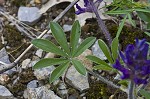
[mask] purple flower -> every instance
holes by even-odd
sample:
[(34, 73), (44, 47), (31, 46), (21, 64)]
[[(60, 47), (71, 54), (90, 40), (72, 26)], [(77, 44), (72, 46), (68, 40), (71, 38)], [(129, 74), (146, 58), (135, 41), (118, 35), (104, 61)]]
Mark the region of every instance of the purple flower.
[[(84, 7), (83, 8), (81, 7), (77, 4), (76, 3), (76, 8), (79, 10), (74, 13), (78, 15), (79, 15), (79, 14), (87, 12), (93, 12), (92, 8), (89, 2), (89, 0), (84, 0)], [(103, 0), (96, 0), (94, 3), (97, 8), (99, 5)]]
[(135, 45), (131, 44), (129, 44), (126, 48), (125, 52), (124, 53), (126, 54), (123, 54), (120, 50), (120, 56), (125, 64), (123, 65), (125, 66), (121, 65), (121, 64), (118, 59), (116, 61), (114, 65), (113, 63), (113, 67), (117, 69), (122, 72), (122, 74), (121, 78), (124, 79), (129, 79), (133, 81), (137, 84), (146, 84), (149, 77), (150, 71), (150, 60), (147, 59), (148, 52), (149, 46), (146, 42), (146, 40), (144, 39), (140, 40), (136, 39), (136, 41)]

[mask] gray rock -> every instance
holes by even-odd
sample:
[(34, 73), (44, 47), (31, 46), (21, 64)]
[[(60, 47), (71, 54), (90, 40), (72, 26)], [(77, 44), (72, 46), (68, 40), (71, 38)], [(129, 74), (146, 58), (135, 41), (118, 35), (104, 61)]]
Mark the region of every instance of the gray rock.
[(33, 25), (40, 19), (41, 15), (41, 13), (40, 15), (38, 11), (40, 10), (36, 7), (20, 7), (18, 13), (18, 19), (21, 21), (27, 23), (25, 24)]
[(55, 68), (54, 66), (51, 66), (43, 68), (39, 69), (35, 69), (34, 71), (34, 74), (38, 80), (42, 80), (48, 78), (49, 76)]
[(38, 49), (35, 54), (36, 55), (41, 58), (42, 56), (43, 50), (42, 49)]
[[(11, 63), (9, 59), (9, 57), (7, 53), (5, 48), (2, 48), (0, 51), (0, 61), (7, 64)], [(13, 67), (12, 69), (5, 72), (5, 73), (10, 75), (16, 71), (15, 67), (14, 69)], [(0, 63), (0, 70), (6, 67), (7, 66)]]
[(38, 86), (38, 80), (32, 80), (34, 81), (30, 81), (27, 85), (27, 88), (37, 88)]
[(106, 57), (100, 48), (98, 44), (98, 41), (96, 41), (94, 45), (92, 47), (92, 51), (93, 55), (97, 56), (98, 57), (103, 60), (104, 60), (108, 59)]
[(61, 99), (61, 98), (54, 94), (54, 92), (50, 90), (45, 86), (41, 86), (43, 87), (33, 88), (27, 88), (27, 92), (26, 90), (27, 94), (28, 95), (26, 95), (28, 99)]
[(29, 67), (29, 65), (31, 61), (31, 59), (25, 59), (22, 63), (22, 68), (24, 69), (28, 67)]
[(72, 27), (72, 25), (63, 25), (63, 30), (66, 31), (70, 31)]
[(74, 67), (75, 66), (71, 66), (68, 70), (66, 77), (67, 77), (67, 79), (71, 82), (68, 84), (72, 84), (72, 86), (73, 86), (79, 90), (82, 91), (89, 88), (88, 77), (86, 76), (84, 76), (79, 73), (78, 72)]
[(49, 0), (42, 0), (42, 3), (44, 4)]
[(14, 95), (5, 87), (1, 85), (0, 86), (0, 99), (16, 99), (12, 96)]

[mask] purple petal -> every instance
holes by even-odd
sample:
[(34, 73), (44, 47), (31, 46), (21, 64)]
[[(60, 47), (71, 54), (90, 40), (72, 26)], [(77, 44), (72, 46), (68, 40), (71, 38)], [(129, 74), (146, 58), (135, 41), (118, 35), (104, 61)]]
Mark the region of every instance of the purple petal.
[(119, 53), (119, 54), (122, 59), (124, 62), (125, 63), (126, 63), (126, 59), (124, 55), (120, 50)]
[(85, 8), (81, 8), (78, 4), (76, 4), (76, 8), (79, 10), (74, 13), (78, 15), (80, 15), (78, 14), (85, 13)]
[(135, 49), (134, 45), (130, 44), (127, 46), (125, 53), (126, 55), (127, 64), (133, 65), (131, 64), (133, 64), (133, 60), (134, 50)]
[(89, 3), (89, 1), (88, 0), (84, 0), (84, 6), (87, 7)]
[(133, 79), (136, 84), (147, 84), (147, 79), (141, 79), (137, 77), (136, 77)]

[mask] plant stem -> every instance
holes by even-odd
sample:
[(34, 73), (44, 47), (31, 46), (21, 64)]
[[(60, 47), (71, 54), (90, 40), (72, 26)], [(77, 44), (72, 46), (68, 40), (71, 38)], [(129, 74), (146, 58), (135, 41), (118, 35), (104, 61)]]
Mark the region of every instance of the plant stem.
[(105, 37), (108, 42), (108, 43), (110, 46), (112, 41), (111, 36), (105, 25), (100, 17), (96, 7), (94, 3), (93, 4), (93, 0), (89, 0), (89, 2), (94, 13), (95, 13), (98, 23), (98, 24), (102, 31)]
[(89, 73), (96, 77), (100, 79), (100, 81), (101, 81), (107, 84), (108, 85), (118, 89), (120, 89), (120, 87), (116, 85), (112, 82), (97, 74), (90, 70), (86, 68)]
[(130, 81), (129, 87), (128, 90), (129, 88), (128, 95), (128, 99), (135, 99), (134, 93), (135, 85), (133, 81)]

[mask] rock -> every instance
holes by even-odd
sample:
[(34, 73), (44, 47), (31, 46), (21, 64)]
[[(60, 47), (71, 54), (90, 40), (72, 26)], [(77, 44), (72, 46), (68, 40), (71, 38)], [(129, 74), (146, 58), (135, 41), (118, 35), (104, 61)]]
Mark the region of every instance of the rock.
[(27, 88), (37, 88), (38, 86), (38, 80), (32, 80), (34, 81), (30, 81), (27, 85)]
[(77, 57), (80, 61), (81, 59), (81, 61), (84, 65), (85, 66), (89, 69), (92, 70), (93, 65), (94, 64), (85, 57), (88, 55), (92, 55), (92, 51), (88, 49), (86, 50), (82, 53), (82, 54)]
[(28, 68), (31, 61), (31, 59), (25, 59), (22, 63), (22, 67), (23, 69)]
[(44, 4), (49, 0), (42, 0), (42, 3)]
[(57, 91), (60, 96), (65, 97), (67, 95), (68, 91), (64, 83), (60, 83), (58, 87), (58, 90)]
[(0, 99), (14, 99), (13, 94), (5, 87), (1, 85), (0, 86)]
[(48, 89), (46, 86), (41, 86), (43, 87), (33, 88), (27, 88), (27, 98), (30, 99), (61, 99), (61, 98), (54, 94), (54, 92)]
[(68, 69), (66, 76), (66, 77), (69, 81), (69, 85), (70, 84), (79, 90), (82, 91), (89, 88), (88, 77), (86, 76), (84, 76), (79, 73), (78, 72), (75, 68), (76, 67), (72, 66)]
[(70, 31), (72, 27), (72, 25), (63, 25), (63, 30), (66, 31)]
[(46, 58), (53, 58), (57, 55), (55, 54), (50, 52), (46, 54), (45, 57)]
[[(0, 51), (0, 61), (4, 63), (9, 64), (10, 62), (9, 57), (7, 53), (5, 48), (2, 48)], [(10, 75), (14, 73), (16, 70), (17, 69), (13, 68), (12, 69), (5, 72), (5, 73)], [(6, 65), (2, 65), (0, 62), (0, 70), (6, 67)]]
[(41, 58), (42, 56), (43, 50), (42, 49), (38, 49), (35, 54), (36, 55)]
[(38, 11), (40, 10), (36, 7), (19, 7), (18, 15), (18, 19), (23, 22), (30, 25), (34, 25), (40, 18), (41, 17), (41, 13), (40, 15)]
[(0, 74), (0, 84), (4, 84), (3, 85), (7, 83), (10, 79), (10, 77), (6, 74)]
[(34, 74), (38, 80), (42, 80), (48, 78), (49, 76), (55, 68), (54, 66), (51, 66), (43, 68), (39, 69), (35, 69), (34, 71)]
[(103, 60), (104, 60), (108, 59), (106, 57), (100, 48), (98, 44), (98, 41), (96, 41), (94, 45), (92, 47), (92, 51), (93, 55), (97, 56), (98, 57)]

